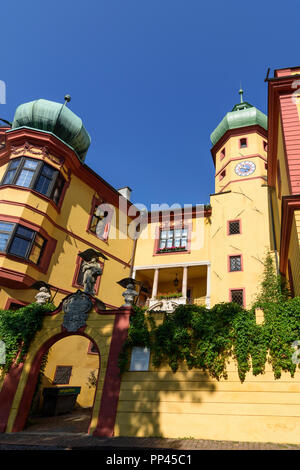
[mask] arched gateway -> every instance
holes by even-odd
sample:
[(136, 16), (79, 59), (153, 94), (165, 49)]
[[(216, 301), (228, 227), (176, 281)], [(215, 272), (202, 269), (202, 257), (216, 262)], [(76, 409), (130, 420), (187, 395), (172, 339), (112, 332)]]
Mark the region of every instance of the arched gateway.
[(100, 364), (94, 400), (92, 415), (88, 433), (100, 436), (113, 436), (120, 386), (120, 375), (118, 365), (118, 357), (123, 343), (126, 339), (129, 325), (129, 318), (133, 311), (130, 307), (111, 310), (103, 310), (95, 298), (78, 290), (64, 299), (56, 310), (45, 315), (42, 329), (37, 333), (23, 362), (12, 366), (5, 378), (0, 393), (0, 432), (17, 432), (24, 429), (32, 401), (43, 356), (57, 341), (72, 335), (81, 335), (92, 341), (99, 354)]

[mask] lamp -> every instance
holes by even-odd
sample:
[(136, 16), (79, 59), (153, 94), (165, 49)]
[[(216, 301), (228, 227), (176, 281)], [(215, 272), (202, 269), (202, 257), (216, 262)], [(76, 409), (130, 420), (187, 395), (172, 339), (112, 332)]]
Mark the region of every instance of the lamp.
[(177, 289), (179, 282), (179, 281), (177, 277), (177, 273), (176, 272), (176, 276), (173, 282), (174, 285)]

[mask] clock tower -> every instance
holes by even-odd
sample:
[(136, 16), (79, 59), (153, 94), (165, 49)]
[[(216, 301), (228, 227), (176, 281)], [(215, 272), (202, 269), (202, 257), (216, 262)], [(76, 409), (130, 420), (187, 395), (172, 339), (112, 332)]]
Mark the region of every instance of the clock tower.
[(267, 116), (247, 102), (243, 102), (243, 90), (240, 90), (240, 103), (235, 105), (226, 115), (211, 135), (211, 141), (213, 146), (211, 150), (215, 166), (215, 193), (233, 190), (251, 179), (259, 179), (266, 182), (267, 172)]
[(240, 103), (236, 104), (231, 111), (227, 113), (211, 135), (211, 141), (213, 145), (211, 151), (215, 167), (215, 192), (211, 196), (212, 215), (211, 222), (211, 303), (234, 301), (248, 308), (252, 305), (259, 287), (264, 266), (263, 264), (266, 253), (270, 248), (270, 231), (267, 178), (267, 116), (243, 99), (243, 90), (240, 90)]

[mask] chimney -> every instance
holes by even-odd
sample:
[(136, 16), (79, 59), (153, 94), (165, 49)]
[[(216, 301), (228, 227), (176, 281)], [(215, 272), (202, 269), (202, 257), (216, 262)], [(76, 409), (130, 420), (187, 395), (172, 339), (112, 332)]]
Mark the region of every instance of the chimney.
[(131, 195), (132, 189), (127, 186), (126, 187), (120, 188), (118, 191), (121, 195), (129, 201), (130, 201), (130, 197)]

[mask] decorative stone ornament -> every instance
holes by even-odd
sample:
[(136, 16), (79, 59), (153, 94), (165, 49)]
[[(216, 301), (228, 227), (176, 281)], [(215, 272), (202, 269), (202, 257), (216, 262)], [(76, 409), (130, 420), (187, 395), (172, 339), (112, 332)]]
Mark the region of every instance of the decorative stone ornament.
[(50, 301), (51, 295), (49, 291), (46, 287), (41, 287), (39, 290), (39, 291), (35, 297), (36, 299), (36, 303), (40, 305), (46, 304), (46, 303)]
[(127, 285), (127, 289), (122, 294), (125, 300), (125, 305), (124, 303), (123, 307), (130, 307), (133, 305), (135, 297), (139, 294), (138, 293), (135, 289), (135, 285), (132, 283), (131, 283)]
[(85, 293), (77, 289), (77, 292), (73, 294), (63, 301), (62, 309), (65, 313), (63, 321), (63, 325), (67, 331), (71, 332), (75, 332), (85, 325), (88, 313), (92, 308), (92, 302), (89, 296)]

